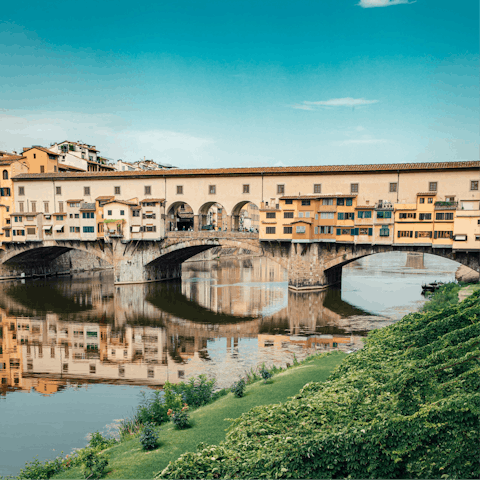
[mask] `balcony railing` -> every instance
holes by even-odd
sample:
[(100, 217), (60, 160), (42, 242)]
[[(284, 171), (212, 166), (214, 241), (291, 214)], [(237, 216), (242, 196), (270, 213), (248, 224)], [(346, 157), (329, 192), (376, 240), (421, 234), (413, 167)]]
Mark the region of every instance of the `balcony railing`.
[(434, 209), (437, 210), (456, 210), (458, 207), (458, 202), (436, 201), (434, 205)]

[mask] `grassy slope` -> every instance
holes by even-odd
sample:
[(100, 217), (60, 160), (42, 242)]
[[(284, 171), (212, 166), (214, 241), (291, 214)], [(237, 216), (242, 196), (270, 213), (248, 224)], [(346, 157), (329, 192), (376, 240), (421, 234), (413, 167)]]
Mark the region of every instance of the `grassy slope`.
[[(297, 394), (306, 383), (314, 381), (319, 382), (325, 381), (335, 367), (343, 360), (345, 354), (338, 353), (327, 356), (313, 358), (298, 366), (274, 376), (272, 380), (266, 386), (261, 381), (247, 387), (246, 394), (243, 398), (235, 398), (231, 393), (215, 402), (191, 413), (191, 420), (192, 428), (181, 430), (174, 429), (170, 423), (158, 428), (160, 440), (160, 445), (158, 449), (148, 453), (143, 451), (138, 439), (128, 440), (108, 450), (109, 464), (106, 478), (126, 479), (131, 478), (145, 478), (151, 479), (158, 472), (164, 469), (171, 460), (175, 460), (182, 454), (189, 451), (195, 451), (198, 443), (216, 444), (225, 439), (226, 431), (230, 424), (227, 418), (235, 419), (255, 406), (284, 402), (287, 398)], [(83, 478), (79, 467), (59, 473), (55, 478)]]

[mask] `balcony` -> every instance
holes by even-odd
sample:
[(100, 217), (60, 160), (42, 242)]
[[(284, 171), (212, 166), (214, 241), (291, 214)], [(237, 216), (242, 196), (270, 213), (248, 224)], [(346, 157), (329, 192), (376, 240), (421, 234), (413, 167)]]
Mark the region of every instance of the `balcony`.
[(376, 203), (375, 204), (375, 210), (393, 210), (394, 208), (393, 204), (390, 202), (380, 201)]
[(458, 207), (458, 202), (436, 201), (434, 205), (434, 209), (437, 210), (456, 210)]

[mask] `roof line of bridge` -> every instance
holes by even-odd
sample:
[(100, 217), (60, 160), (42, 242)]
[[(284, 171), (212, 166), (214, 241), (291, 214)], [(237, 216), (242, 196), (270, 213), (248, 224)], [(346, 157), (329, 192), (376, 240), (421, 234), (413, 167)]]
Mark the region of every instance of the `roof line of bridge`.
[(459, 162), (437, 162), (419, 163), (385, 164), (339, 165), (298, 166), (286, 167), (263, 167), (241, 168), (201, 169), (184, 169), (141, 171), (82, 172), (78, 173), (53, 173), (19, 174), (11, 179), (16, 180), (67, 179), (88, 178), (114, 178), (123, 177), (127, 178), (164, 177), (231, 176), (256, 176), (260, 175), (271, 176), (309, 175), (320, 174), (377, 173), (426, 171), (441, 170), (455, 170), (476, 169), (480, 168), (480, 161), (461, 161)]

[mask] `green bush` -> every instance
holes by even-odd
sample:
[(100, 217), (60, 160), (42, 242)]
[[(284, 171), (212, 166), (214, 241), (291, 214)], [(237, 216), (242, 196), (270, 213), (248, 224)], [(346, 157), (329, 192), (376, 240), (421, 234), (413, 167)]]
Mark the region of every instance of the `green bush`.
[(174, 410), (170, 409), (167, 414), (171, 417), (172, 421), (177, 429), (184, 429), (189, 427), (189, 423), (188, 410), (189, 408), (187, 404), (183, 404), (185, 405), (180, 409)]
[(97, 479), (102, 478), (105, 473), (105, 470), (108, 464), (108, 460), (104, 457), (96, 454), (93, 450), (89, 450), (86, 454), (83, 462), (82, 469), (83, 474), (85, 479)]
[(63, 469), (63, 463), (64, 461), (62, 457), (58, 457), (53, 460), (48, 460), (41, 462), (36, 458), (31, 462), (27, 462), (24, 468), (20, 470), (20, 472), (17, 478), (22, 479), (48, 479)]
[(272, 373), (264, 366), (266, 365), (262, 365), (262, 367), (260, 370), (260, 374), (264, 381), (265, 384), (272, 376)]
[(102, 435), (103, 434), (98, 431), (96, 431), (91, 434), (91, 437), (89, 441), (89, 447), (90, 447), (97, 450), (102, 450), (109, 447), (113, 445), (118, 442), (113, 438), (108, 438)]
[(245, 392), (246, 384), (245, 380), (242, 378), (236, 382), (232, 385), (231, 390), (234, 394), (235, 397), (239, 398), (243, 397)]
[(150, 423), (146, 423), (140, 435), (140, 441), (144, 450), (151, 450), (156, 448), (158, 443), (158, 435), (155, 431), (155, 426)]
[(197, 452), (184, 454), (160, 473), (158, 478), (480, 478), (478, 439), (480, 434), (480, 293), (476, 292), (460, 304), (449, 304), (437, 311), (410, 314), (391, 326), (370, 332), (363, 349), (348, 356), (326, 383), (308, 383), (297, 396), (282, 404), (255, 407), (234, 421), (224, 442), (216, 446), (205, 446)]

